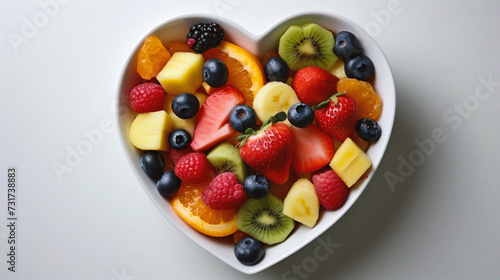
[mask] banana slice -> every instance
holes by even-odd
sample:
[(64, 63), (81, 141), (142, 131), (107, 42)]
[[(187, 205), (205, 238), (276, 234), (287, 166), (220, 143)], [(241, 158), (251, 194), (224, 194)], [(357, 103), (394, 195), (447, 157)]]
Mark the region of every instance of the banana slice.
[[(254, 97), (253, 106), (258, 118), (262, 122), (266, 121), (269, 117), (273, 116), (277, 113), (283, 111), (287, 113), (289, 108), (294, 104), (300, 102), (295, 92), (292, 87), (285, 83), (281, 82), (274, 81), (268, 83), (261, 88)], [(284, 122), (290, 126), (288, 119)]]
[(284, 200), (283, 214), (284, 214), (301, 223), (311, 228), (313, 228), (317, 221), (319, 216), (320, 203), (313, 184), (311, 181), (306, 178), (299, 178), (292, 186)]

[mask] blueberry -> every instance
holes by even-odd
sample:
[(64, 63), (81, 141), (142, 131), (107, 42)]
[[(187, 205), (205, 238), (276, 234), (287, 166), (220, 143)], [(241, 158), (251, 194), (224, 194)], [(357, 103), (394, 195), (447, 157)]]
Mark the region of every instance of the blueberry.
[(252, 198), (259, 199), (263, 198), (267, 196), (270, 190), (269, 182), (268, 182), (267, 178), (262, 175), (257, 173), (257, 174), (247, 176), (244, 180), (243, 183), (243, 188), (245, 192), (248, 196)]
[(374, 71), (374, 67), (371, 59), (366, 56), (361, 54), (362, 55), (357, 55), (351, 58), (346, 62), (344, 67), (346, 75), (350, 78), (354, 78), (359, 80), (364, 81), (368, 80), (372, 75)]
[(145, 151), (141, 158), (141, 166), (144, 172), (151, 178), (156, 180), (157, 179), (163, 174), (163, 171), (165, 167), (165, 164), (162, 155), (157, 151)]
[(346, 61), (352, 57), (352, 56), (357, 55), (362, 53), (362, 49), (359, 44), (356, 37), (351, 32), (347, 31), (340, 31), (335, 37), (335, 45), (333, 51), (337, 56)]
[(191, 136), (186, 130), (182, 129), (174, 129), (169, 135), (169, 141), (170, 147), (176, 150), (182, 150), (188, 147), (192, 139)]
[(190, 93), (183, 93), (175, 96), (172, 100), (171, 107), (173, 111), (176, 116), (182, 119), (189, 119), (194, 117), (198, 113), (200, 104), (198, 98), (194, 95)]
[(285, 82), (288, 80), (289, 76), (289, 67), (287, 63), (280, 57), (271, 57), (266, 63), (264, 67), (264, 71), (265, 73), (266, 79), (268, 82), (275, 81)]
[(157, 182), (157, 189), (160, 194), (163, 197), (167, 198), (172, 196), (177, 193), (181, 185), (181, 180), (176, 176), (174, 171), (170, 170), (165, 172), (164, 172), (160, 178)]
[(213, 58), (215, 59), (210, 59), (205, 62), (203, 69), (203, 73), (205, 82), (209, 85), (213, 87), (222, 87), (227, 82), (228, 76), (228, 69), (225, 63), (221, 59)]
[(234, 254), (238, 261), (245, 265), (253, 265), (259, 262), (263, 258), (264, 254), (264, 250), (262, 244), (256, 239), (252, 237), (245, 237), (236, 244), (234, 248)]
[(377, 122), (375, 120), (367, 118), (363, 118), (358, 121), (356, 125), (356, 131), (359, 137), (363, 140), (369, 142), (375, 142), (380, 138), (381, 134), (381, 129)]
[(291, 106), (288, 111), (288, 119), (291, 124), (295, 126), (300, 128), (304, 128), (307, 127), (313, 123), (315, 117), (314, 112), (310, 106), (304, 103), (296, 103)]
[(255, 125), (257, 121), (257, 116), (253, 108), (247, 105), (237, 105), (230, 111), (229, 118), (229, 123), (233, 129), (239, 132), (245, 132), (245, 130)]

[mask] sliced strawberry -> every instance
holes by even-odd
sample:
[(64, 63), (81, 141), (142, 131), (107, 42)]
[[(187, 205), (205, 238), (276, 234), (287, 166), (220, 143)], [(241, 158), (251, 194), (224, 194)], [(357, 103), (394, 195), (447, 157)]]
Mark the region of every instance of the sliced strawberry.
[(195, 151), (203, 151), (213, 146), (219, 142), (230, 137), (235, 131), (230, 126), (228, 122), (228, 117), (231, 110), (234, 106), (245, 103), (245, 97), (238, 91), (235, 88), (228, 86), (213, 93), (208, 97), (201, 107), (197, 116), (195, 128), (191, 144), (191, 148)]
[(305, 128), (300, 128), (293, 126), (291, 128), (295, 141), (294, 155), (291, 167), (293, 171), (300, 173), (309, 173), (318, 170), (328, 164), (332, 159), (334, 152), (334, 142), (331, 137), (313, 124)]

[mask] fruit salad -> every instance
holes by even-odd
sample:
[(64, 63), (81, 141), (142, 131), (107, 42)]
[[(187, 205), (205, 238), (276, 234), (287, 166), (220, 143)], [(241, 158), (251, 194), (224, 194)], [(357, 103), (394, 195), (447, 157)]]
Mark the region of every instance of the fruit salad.
[(181, 42), (150, 36), (145, 39), (137, 55), (137, 72), (143, 80), (129, 92), (129, 106), (136, 113), (129, 130), (129, 142), (141, 152), (141, 166), (145, 174), (155, 182), (158, 192), (185, 223), (202, 234), (216, 238), (233, 237), (235, 258), (245, 265), (254, 265), (264, 257), (265, 248), (285, 241), (296, 227), (315, 227), (322, 211), (336, 211), (344, 206), (354, 185), (370, 171), (371, 161), (366, 152), (371, 143), (378, 141), (382, 131), (377, 122), (382, 112), (382, 101), (371, 85), (376, 65), (364, 53), (355, 35), (348, 31), (334, 32), (312, 22), (304, 25), (291, 25), (282, 35), (275, 47), (260, 57), (225, 39), (224, 28), (217, 23), (199, 23), (186, 30), (186, 40)]

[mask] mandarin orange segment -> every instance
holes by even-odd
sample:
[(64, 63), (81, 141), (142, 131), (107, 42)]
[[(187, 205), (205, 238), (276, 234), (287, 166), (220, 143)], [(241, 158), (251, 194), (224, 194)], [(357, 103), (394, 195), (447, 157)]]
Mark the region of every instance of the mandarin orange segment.
[(186, 44), (185, 42), (175, 41), (171, 42), (169, 42), (165, 44), (166, 49), (168, 50), (171, 55), (176, 52), (193, 52)]
[(341, 79), (337, 84), (337, 92), (344, 92), (345, 90), (347, 96), (353, 98), (357, 105), (359, 110), (359, 118), (369, 118), (374, 120), (378, 120), (381, 114), (382, 108), (382, 101), (378, 95), (374, 90), (371, 84), (367, 82), (351, 78)]
[[(278, 51), (276, 50), (272, 50), (265, 52), (261, 59), (262, 65), (265, 65), (270, 58), (275, 57), (280, 57)], [(294, 75), (297, 72), (290, 69), (289, 72), (289, 78), (287, 82), (285, 82), (291, 86), (292, 86), (292, 80)]]
[(144, 79), (148, 80), (156, 76), (162, 69), (169, 60), (171, 56), (167, 49), (163, 45), (159, 38), (152, 36), (148, 36), (145, 40), (138, 54), (137, 69), (138, 74)]
[(261, 61), (264, 66), (268, 60), (273, 57), (279, 57), (279, 54), (277, 50), (270, 50), (263, 54)]
[(365, 152), (367, 151), (370, 143), (361, 139), (357, 133), (356, 131), (349, 137), (352, 140)]
[(236, 244), (237, 243), (244, 238), (249, 237), (250, 237), (250, 235), (239, 230), (238, 230), (233, 234), (232, 238), (233, 236), (233, 242)]
[(203, 53), (205, 61), (212, 58), (218, 58), (225, 62), (229, 73), (228, 80), (226, 84), (234, 87), (245, 96), (246, 102), (247, 105), (251, 106), (255, 95), (265, 82), (265, 78), (262, 64), (256, 56), (244, 49), (236, 45), (226, 41), (223, 41), (218, 47), (210, 49)]
[(218, 237), (229, 236), (238, 230), (237, 221), (236, 219), (237, 209), (215, 210), (206, 205), (202, 200), (201, 197), (205, 185), (196, 185), (188, 184), (183, 182), (178, 192), (171, 200), (172, 207), (175, 213), (190, 226), (199, 232), (209, 236)]

